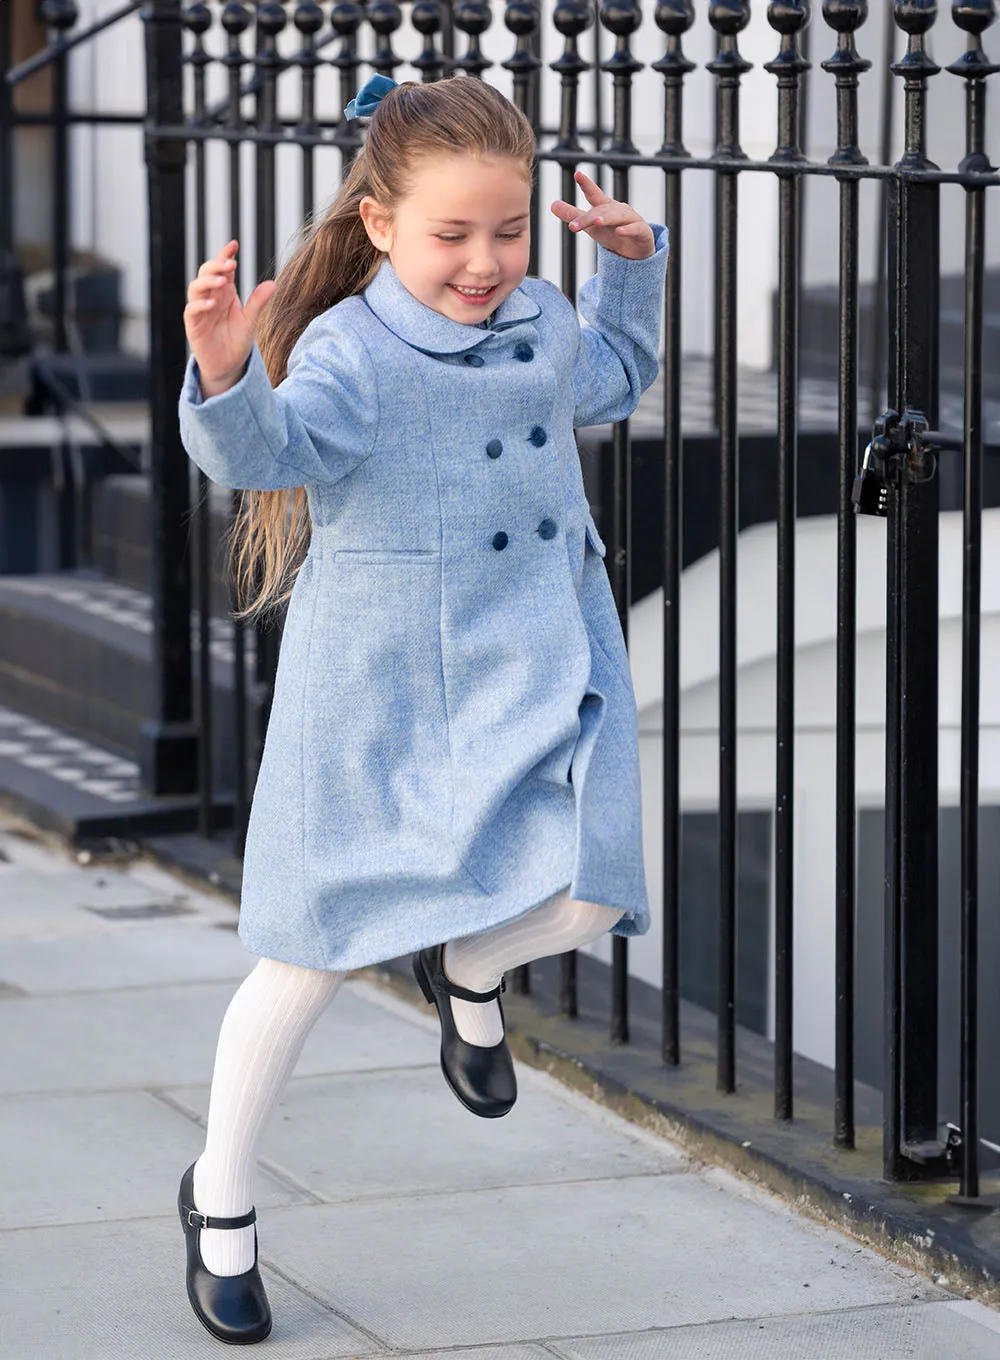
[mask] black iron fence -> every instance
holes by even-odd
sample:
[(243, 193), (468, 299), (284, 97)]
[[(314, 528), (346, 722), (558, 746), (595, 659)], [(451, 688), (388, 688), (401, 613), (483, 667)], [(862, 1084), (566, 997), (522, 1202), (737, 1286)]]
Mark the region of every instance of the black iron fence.
[[(870, 8), (864, 0), (783, 0), (765, 8), (776, 50), (765, 68), (777, 85), (774, 153), (755, 159), (741, 145), (741, 93), (749, 65), (740, 50), (752, 7), (740, 0), (592, 3), (471, 0), (353, 3), (148, 0), (144, 10), (148, 100), (144, 131), (148, 171), (155, 703), (141, 758), (150, 793), (199, 793), (201, 834), (217, 832), (212, 724), (233, 721), (236, 778), (231, 793), (237, 846), (242, 841), (277, 649), (277, 633), (259, 633), (251, 665), (242, 626), (235, 622), (236, 684), (232, 713), (213, 713), (207, 656), (212, 546), (208, 487), (201, 476), (193, 493), (175, 414), (186, 354), (181, 318), (188, 277), (213, 248), (208, 219), (221, 211), (228, 235), (241, 236), (250, 204), (257, 242), (252, 274), (264, 278), (276, 265), (279, 157), (298, 157), (301, 217), (316, 208), (318, 158), (333, 155), (342, 175), (362, 143), (356, 123), (318, 113), (317, 79), (333, 68), (342, 109), (372, 69), (398, 79), (491, 78), (499, 65), (537, 133), (539, 166), (558, 175), (558, 196), (574, 199), (574, 169), (593, 165), (615, 198), (630, 200), (639, 174), (658, 176), (671, 243), (665, 310), (660, 558), (663, 589), (662, 1058), (668, 1066), (682, 1063), (681, 998), (681, 578), (683, 542), (685, 187), (702, 175), (714, 184), (714, 409), (718, 527), (717, 1084), (722, 1092), (736, 1089), (738, 950), (737, 627), (741, 386), (738, 357), (740, 190), (749, 175), (777, 180), (776, 485), (777, 590), (773, 853), (774, 1116), (793, 1118), (793, 963), (798, 912), (795, 887), (796, 597), (810, 582), (796, 579), (804, 188), (821, 177), (838, 187), (836, 779), (829, 799), (836, 821), (835, 1143), (855, 1144), (856, 814), (857, 511), (885, 518), (887, 543), (884, 918), (884, 1175), (897, 1180), (958, 1171), (966, 1200), (979, 1197), (978, 904), (980, 593), (982, 526), (984, 284), (987, 191), (1000, 183), (985, 150), (987, 82), (998, 70), (980, 44), (995, 15), (994, 0), (955, 0), (942, 23), (932, 0), (886, 0), (883, 69), (863, 57)], [(960, 1114), (946, 1131), (939, 1104), (938, 703), (938, 459), (961, 459), (964, 502), (961, 764)], [(939, 309), (941, 190), (959, 185), (965, 196), (963, 426), (939, 431)], [(613, 427), (602, 519), (609, 573), (627, 639), (635, 542), (630, 422)], [(953, 168), (932, 164), (925, 143), (939, 69), (927, 48), (932, 33), (965, 91), (965, 154)], [(860, 192), (866, 181), (879, 186), (882, 202), (870, 374), (859, 373)], [(685, 146), (685, 94), (697, 68), (685, 53), (697, 22), (713, 32), (714, 150), (697, 156)], [(808, 81), (830, 79), (836, 98), (835, 151), (826, 159), (808, 159), (801, 138)], [(36, 62), (54, 64), (58, 129), (66, 124), (65, 63), (75, 41), (71, 0), (44, 0), (55, 43)], [(637, 76), (649, 66), (662, 84), (662, 145), (644, 155), (632, 135)], [(615, 938), (609, 1011), (612, 1038), (629, 1041), (628, 943)], [(859, 128), (859, 89), (880, 80), (881, 146), (864, 148)], [(579, 244), (565, 232), (554, 277), (576, 299)], [(899, 157), (892, 163), (891, 81), (905, 91)], [(511, 54), (498, 64), (483, 55), (483, 34), (503, 23)], [(543, 123), (542, 80), (560, 79), (559, 125)], [(577, 1012), (575, 959), (563, 959), (563, 1006)], [(887, 391), (887, 408), (862, 421), (859, 393)], [(224, 209), (207, 158), (225, 147)], [(535, 196), (530, 272), (540, 272), (540, 204)], [(54, 239), (57, 311), (68, 243)], [(8, 98), (2, 183), (10, 183)], [(420, 49), (405, 62), (396, 50), (416, 34)], [(138, 8), (130, 3), (101, 21), (110, 25)], [(187, 524), (195, 507), (194, 576)]]

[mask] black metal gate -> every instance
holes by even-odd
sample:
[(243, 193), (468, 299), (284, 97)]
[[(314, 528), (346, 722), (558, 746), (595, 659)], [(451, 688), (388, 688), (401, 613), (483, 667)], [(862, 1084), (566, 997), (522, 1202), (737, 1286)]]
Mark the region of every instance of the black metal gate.
[[(978, 910), (980, 560), (982, 531), (984, 270), (987, 190), (1000, 184), (985, 152), (987, 82), (1000, 69), (984, 56), (980, 37), (996, 17), (994, 0), (957, 0), (934, 35), (965, 87), (966, 149), (959, 165), (939, 169), (927, 156), (926, 131), (938, 72), (926, 46), (940, 7), (931, 0), (887, 0), (876, 8), (885, 60), (872, 76), (856, 45), (873, 29), (866, 0), (786, 0), (765, 6), (777, 50), (765, 68), (776, 80), (776, 148), (766, 159), (750, 157), (741, 144), (741, 89), (750, 67), (739, 47), (752, 14), (747, 0), (660, 0), (655, 5), (412, 0), (412, 4), (147, 0), (146, 17), (156, 710), (145, 734), (143, 776), (151, 793), (199, 792), (201, 833), (216, 834), (220, 795), (232, 802), (237, 847), (241, 844), (265, 720), (277, 637), (258, 633), (249, 664), (249, 641), (234, 623), (233, 789), (221, 789), (211, 766), (213, 714), (207, 655), (211, 581), (210, 513), (205, 478), (196, 491), (196, 574), (192, 576), (186, 521), (193, 504), (175, 405), (186, 358), (181, 318), (190, 273), (219, 244), (210, 238), (210, 147), (226, 147), (225, 221), (228, 235), (241, 236), (250, 204), (255, 224), (255, 277), (275, 268), (277, 157), (298, 157), (302, 217), (316, 208), (316, 159), (337, 156), (342, 174), (361, 143), (356, 124), (318, 114), (317, 88), (323, 73), (336, 71), (341, 109), (372, 69), (395, 78), (492, 78), (483, 35), (502, 24), (510, 35), (509, 73), (513, 100), (528, 114), (538, 135), (540, 165), (558, 167), (560, 197), (574, 198), (573, 172), (582, 163), (610, 176), (610, 193), (628, 200), (639, 173), (662, 180), (663, 218), (671, 232), (663, 363), (664, 414), (656, 449), (661, 491), (655, 539), (635, 534), (635, 464), (629, 421), (613, 430), (601, 529), (623, 629), (629, 626), (633, 563), (653, 554), (663, 584), (663, 1063), (680, 1065), (684, 1056), (679, 902), (681, 897), (681, 798), (680, 588), (684, 541), (684, 192), (692, 177), (708, 176), (714, 187), (714, 352), (712, 358), (719, 560), (717, 1080), (721, 1092), (737, 1088), (737, 905), (738, 905), (737, 656), (741, 382), (737, 361), (739, 190), (748, 175), (777, 179), (778, 290), (776, 291), (776, 666), (773, 930), (775, 1118), (793, 1118), (796, 515), (800, 473), (803, 194), (811, 181), (832, 177), (837, 183), (836, 1103), (831, 1115), (834, 1142), (853, 1147), (856, 878), (856, 511), (887, 519), (884, 1175), (893, 1180), (960, 1171), (964, 1198), (979, 1197)], [(964, 604), (962, 614), (961, 884), (961, 1110), (938, 1108), (938, 460), (961, 460), (964, 499)], [(966, 199), (963, 428), (939, 431), (939, 280), (942, 185), (960, 186)], [(702, 28), (711, 29), (714, 54), (705, 66), (715, 91), (714, 150), (693, 155), (685, 146), (684, 104), (696, 64), (684, 54)], [(881, 186), (870, 373), (859, 372), (862, 185)], [(807, 92), (825, 77), (836, 91), (835, 151), (811, 160), (802, 147)], [(637, 77), (648, 65), (662, 83), (662, 146), (642, 155), (632, 138)], [(578, 283), (578, 243), (565, 234), (557, 267), (539, 258), (539, 202), (534, 203), (531, 272), (554, 276), (574, 301)], [(630, 1038), (627, 942), (616, 939), (609, 1016), (613, 1039)], [(880, 112), (877, 164), (863, 152), (859, 135), (859, 88), (876, 83)], [(561, 81), (558, 126), (542, 118), (544, 70)], [(892, 82), (905, 91), (901, 154), (893, 164)], [(563, 1007), (576, 1014), (575, 958), (563, 959)], [(859, 392), (886, 392), (887, 409), (863, 422)], [(394, 48), (417, 33), (421, 49), (407, 63)], [(72, 7), (46, 0), (58, 28)], [(253, 175), (246, 176), (240, 148), (253, 146)], [(65, 61), (66, 34), (51, 51)], [(192, 588), (198, 612), (192, 647)]]

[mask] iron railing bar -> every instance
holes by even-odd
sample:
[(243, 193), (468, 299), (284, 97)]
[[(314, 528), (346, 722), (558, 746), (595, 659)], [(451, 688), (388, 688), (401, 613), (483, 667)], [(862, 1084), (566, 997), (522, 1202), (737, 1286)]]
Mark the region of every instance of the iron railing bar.
[(717, 181), (719, 276), (721, 296), (719, 345), (720, 550), (719, 565), (719, 909), (718, 1060), (717, 1083), (720, 1090), (731, 1094), (735, 1089), (736, 920), (737, 876), (737, 786), (736, 763), (737, 612), (738, 456), (737, 373), (735, 357), (736, 321), (736, 177), (721, 172)]
[[(774, 840), (775, 937), (774, 942), (775, 995), (775, 1118), (790, 1121), (793, 1113), (793, 967), (794, 921), (795, 574), (797, 424), (801, 214), (801, 180), (789, 173), (779, 180), (778, 248), (779, 252), (777, 387), (778, 498), (776, 528), (777, 617), (776, 656), (776, 766)], [(788, 165), (800, 154), (796, 143), (797, 117), (795, 103), (797, 76), (779, 74), (779, 153)]]
[[(307, 134), (318, 127), (316, 112), (316, 71), (320, 64), (316, 51), (318, 46), (315, 35), (323, 17), (321, 11), (310, 12), (309, 8), (301, 5), (294, 17), (294, 21), (301, 34), (303, 45), (296, 61), (301, 71), (301, 94), (298, 132)], [(302, 208), (301, 215), (303, 223), (311, 222), (315, 205), (315, 147), (302, 145), (301, 150), (301, 167), (302, 181), (301, 200)]]
[[(919, 169), (902, 166), (832, 166), (827, 163), (802, 161), (792, 172), (797, 176), (881, 180), (910, 184), (953, 184), (971, 188), (988, 188), (1000, 186), (1000, 172)], [(722, 155), (715, 157), (683, 157), (672, 155), (587, 151), (586, 162), (613, 167), (704, 170), (714, 172), (788, 174), (789, 170), (770, 161), (761, 162)], [(336, 150), (340, 148), (333, 140), (319, 136), (289, 137), (281, 133), (252, 132), (241, 134), (222, 128), (197, 128), (186, 125), (169, 125), (151, 129), (149, 135), (155, 139), (182, 141), (200, 139), (249, 142), (270, 140), (280, 144), (321, 146)], [(575, 164), (574, 153), (561, 152), (555, 149), (539, 149), (535, 159), (559, 164)], [(344, 123), (339, 122), (330, 126), (342, 127)]]
[[(260, 142), (254, 148), (255, 264), (256, 281), (273, 278), (277, 266), (276, 221), (276, 147), (272, 143)], [(255, 113), (259, 126), (266, 130), (274, 129), (277, 118), (277, 76), (282, 62), (277, 51), (277, 37), (287, 21), (279, 5), (259, 6), (255, 28), (256, 39), (255, 70), (258, 77)], [(268, 728), (281, 632), (280, 618), (276, 612), (257, 622), (255, 629), (255, 653), (254, 676), (256, 683), (254, 711), (256, 720), (253, 767), (259, 770)]]
[[(939, 996), (938, 829), (938, 742), (926, 739), (938, 726), (939, 540), (939, 486), (918, 447), (919, 419), (899, 431), (903, 453), (894, 524), (898, 555), (898, 632), (888, 646), (897, 650), (896, 677), (899, 699), (895, 754), (899, 813), (896, 842), (887, 871), (896, 873), (901, 1030), (900, 1041), (900, 1163), (922, 1166), (938, 1154), (938, 1000)], [(889, 400), (896, 412), (918, 411), (927, 425), (938, 426), (938, 345), (940, 257), (940, 195), (938, 185), (901, 183), (895, 191), (889, 233), (893, 248), (892, 278), (895, 362)], [(926, 166), (927, 80), (939, 71), (925, 50), (927, 31), (936, 18), (933, 6), (919, 11), (895, 4), (896, 21), (908, 34), (907, 53), (892, 69), (904, 81), (904, 167)]]
[[(120, 113), (73, 111), (68, 111), (64, 120), (67, 124), (133, 126), (143, 126), (146, 120), (144, 113)], [(12, 115), (12, 124), (16, 127), (40, 126), (45, 127), (53, 126), (58, 120), (51, 112), (15, 111)]]
[[(663, 383), (664, 407), (663, 653), (662, 884), (663, 908), (662, 974), (662, 1059), (669, 1066), (678, 1066), (681, 1059), (680, 1014), (681, 805), (680, 788), (681, 731), (680, 622), (683, 515), (683, 448), (681, 415), (682, 341), (682, 270), (683, 180), (678, 170), (664, 171), (664, 223), (668, 231), (669, 253), (665, 290)], [(693, 22), (694, 10), (660, 16), (659, 21), (668, 33), (668, 52), (652, 67), (664, 76), (664, 140), (660, 151), (684, 157), (683, 128), (684, 79), (696, 66), (684, 56), (680, 41)]]
[[(533, 95), (533, 75), (537, 74), (537, 67), (526, 66), (520, 61), (513, 61), (512, 101), (531, 123), (537, 140), (538, 136), (537, 117), (538, 100)], [(528, 267), (528, 274), (537, 274), (538, 268), (540, 201), (539, 196), (539, 178), (537, 174), (532, 185), (529, 203), (529, 227), (530, 241)], [(513, 969), (512, 986), (519, 995), (530, 995), (532, 987), (532, 971), (530, 962), (525, 962)], [(567, 956), (562, 954), (560, 964), (560, 971), (564, 984), (568, 971), (572, 973), (575, 988), (576, 962), (574, 953), (571, 964), (567, 970)], [(563, 237), (564, 242), (571, 233), (566, 232)], [(510, 68), (512, 63), (506, 61), (505, 66)], [(574, 991), (573, 1003), (575, 1007), (576, 1000)]]
[[(962, 1142), (961, 1197), (976, 1201), (980, 1195), (979, 1152), (979, 856), (981, 631), (984, 299), (985, 275), (985, 198), (982, 190), (966, 191), (965, 231), (963, 568), (960, 793), (960, 1054), (959, 1093)], [(966, 167), (988, 166), (985, 144), (987, 77), (1000, 69), (989, 61), (981, 45), (981, 32), (993, 22), (995, 6), (990, 5), (990, 14), (967, 12), (953, 16), (967, 34), (967, 52), (947, 69), (966, 79)]]
[[(13, 95), (9, 87), (0, 81), (0, 289), (6, 293), (8, 313), (0, 322), (0, 332), (6, 349), (22, 353), (30, 347), (30, 335), (18, 279), (19, 264), (16, 258), (14, 216), (15, 144), (13, 120)], [(11, 59), (13, 38), (11, 6), (0, 6), (0, 69), (5, 69)]]
[(66, 323), (68, 307), (67, 285), (70, 251), (69, 226), (70, 199), (69, 148), (68, 127), (64, 117), (68, 106), (68, 71), (64, 53), (59, 53), (51, 74), (53, 122), (52, 126), (51, 201), (51, 243), (54, 290), (53, 297), (54, 348), (61, 353), (68, 350), (68, 340)]
[[(234, 580), (231, 584), (233, 611), (232, 624), (234, 701), (233, 724), (234, 744), (233, 839), (236, 853), (240, 858), (244, 852), (249, 813), (248, 764), (247, 661), (246, 625), (238, 614), (238, 585)], [(228, 96), (229, 144), (228, 173), (230, 238), (242, 241), (242, 193), (240, 148), (246, 139), (240, 100), (240, 68), (245, 60), (240, 49), (240, 27), (232, 24), (228, 31), (228, 47), (225, 61), (228, 71)], [(245, 493), (234, 491), (230, 498), (230, 510), (234, 525), (239, 516)], [(234, 273), (234, 283), (239, 291), (241, 269), (240, 250)], [(247, 25), (251, 17), (246, 14)]]
[[(632, 452), (629, 419), (614, 423), (612, 434), (613, 489), (608, 550), (609, 575), (625, 645), (629, 647), (629, 614), (632, 598), (632, 553), (633, 483)], [(642, 20), (641, 10), (637, 8), (628, 13), (611, 10), (601, 12), (601, 20), (615, 36), (615, 51), (597, 68), (613, 75), (612, 151), (633, 152), (632, 117), (633, 76), (644, 67), (631, 52), (630, 41)], [(620, 935), (612, 935), (612, 986), (610, 1036), (612, 1043), (628, 1043), (630, 1036), (628, 977), (628, 940)], [(613, 167), (611, 197), (626, 203), (630, 197), (630, 167), (619, 160)]]
[(717, 1088), (731, 1094), (736, 1088), (735, 1031), (736, 1027), (737, 845), (738, 810), (737, 751), (737, 653), (738, 431), (737, 324), (738, 282), (737, 278), (738, 178), (725, 163), (743, 161), (739, 140), (739, 90), (741, 75), (751, 67), (738, 53), (737, 36), (749, 19), (748, 4), (709, 14), (719, 36), (717, 55), (706, 67), (716, 79), (716, 154), (711, 164), (716, 171), (715, 192), (716, 310), (714, 361), (717, 386), (717, 415), (719, 446), (719, 623), (718, 845), (719, 851), (717, 1035)]
[(680, 617), (681, 601), (683, 449), (681, 420), (682, 222), (682, 177), (676, 170), (665, 173), (665, 222), (670, 243), (665, 296), (664, 399), (663, 664), (663, 812), (662, 816), (663, 932), (662, 1052), (665, 1063), (674, 1066), (680, 1064), (680, 891), (681, 887), (680, 710)]
[[(151, 421), (150, 464), (151, 591), (152, 645), (151, 720), (141, 726), (139, 764), (145, 793), (194, 795), (197, 788), (197, 736), (194, 719), (191, 569), (186, 530), (191, 513), (191, 484), (177, 419), (177, 395), (182, 385), (187, 359), (183, 320), (183, 277), (186, 271), (186, 188), (184, 148), (145, 139), (149, 223), (149, 398)], [(182, 56), (181, 0), (151, 0), (144, 32), (146, 52), (145, 74), (151, 126), (183, 116), (183, 90), (177, 78)]]
[[(579, 33), (573, 32), (572, 37), (567, 36), (567, 51), (549, 67), (561, 74), (560, 124), (557, 133), (559, 149), (583, 157), (584, 148), (578, 134), (578, 114), (581, 75), (592, 68), (579, 53), (576, 43)], [(576, 307), (578, 290), (578, 257), (579, 243), (575, 234), (567, 230), (560, 235), (560, 287), (565, 297)], [(560, 956), (559, 1004), (561, 1012), (569, 1018), (577, 1018), (579, 1011), (577, 951), (571, 949)], [(560, 190), (563, 201), (576, 202), (578, 188), (574, 176), (578, 162), (561, 166)], [(582, 16), (577, 22), (584, 24), (588, 16)]]
[[(145, 113), (113, 112), (93, 110), (70, 110), (67, 115), (67, 122), (85, 124), (144, 125)], [(331, 145), (329, 139), (319, 139), (318, 134), (303, 130), (300, 120), (286, 116), (275, 119), (276, 126), (294, 135), (289, 139), (294, 146), (302, 145), (300, 134), (305, 137), (307, 146), (321, 140), (323, 145)], [(34, 126), (50, 126), (54, 120), (51, 113), (44, 111), (15, 110), (10, 114), (13, 125)], [(344, 126), (344, 120), (332, 118), (312, 119), (308, 126), (319, 130), (333, 131)], [(208, 111), (202, 121), (206, 127), (224, 129), (223, 114), (211, 115)], [(559, 130), (555, 126), (543, 126), (539, 130), (539, 137), (557, 137)], [(595, 129), (587, 125), (581, 125), (576, 129), (581, 136), (596, 137)], [(246, 126), (251, 129), (257, 128), (253, 116), (246, 119)], [(253, 95), (256, 91), (248, 88), (245, 92), (246, 96)], [(602, 136), (609, 135), (607, 129), (602, 129)]]
[(900, 564), (900, 536), (896, 523), (900, 513), (897, 497), (891, 497), (887, 522), (886, 618), (885, 843), (883, 970), (884, 978), (883, 1006), (884, 1024), (883, 1047), (883, 1125), (882, 1129), (883, 1175), (888, 1180), (898, 1179), (901, 1157), (901, 1012), (899, 863), (900, 787), (899, 754), (899, 698)]
[[(213, 706), (212, 702), (210, 625), (212, 566), (210, 479), (202, 469), (197, 468), (196, 540), (198, 573), (196, 585), (198, 606), (197, 630), (199, 663), (198, 676), (198, 833), (204, 838), (210, 838), (214, 831)], [(208, 258), (207, 221), (206, 143), (200, 141), (194, 146), (195, 254), (197, 268)], [(194, 76), (194, 119), (201, 122), (205, 115), (206, 68), (212, 61), (204, 49), (203, 28), (199, 25), (195, 30), (195, 50), (189, 60)]]
[(86, 29), (74, 33), (67, 37), (58, 39), (40, 52), (6, 73), (5, 80), (8, 85), (15, 86), (100, 32), (128, 17), (146, 4), (148, 0), (129, 0), (122, 8), (98, 19)]
[[(961, 840), (960, 1093), (963, 1152), (960, 1193), (968, 1198), (979, 1196), (978, 981), (978, 931), (979, 785), (982, 523), (982, 443), (984, 266), (985, 248), (985, 204), (981, 191), (968, 193), (966, 231), (966, 296), (965, 341), (962, 659), (960, 836)], [(974, 91), (984, 92), (980, 82), (970, 82)]]

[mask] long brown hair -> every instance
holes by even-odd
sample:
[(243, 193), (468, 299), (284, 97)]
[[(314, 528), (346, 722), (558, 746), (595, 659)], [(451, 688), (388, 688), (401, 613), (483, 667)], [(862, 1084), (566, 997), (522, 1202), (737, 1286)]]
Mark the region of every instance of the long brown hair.
[[(486, 158), (505, 157), (521, 162), (530, 180), (534, 172), (535, 139), (526, 115), (497, 90), (477, 78), (456, 76), (429, 83), (403, 82), (383, 96), (370, 120), (367, 137), (326, 214), (304, 226), (299, 245), (277, 276), (277, 287), (259, 325), (257, 340), (272, 386), (282, 382), (293, 346), (309, 322), (346, 297), (364, 291), (382, 263), (382, 254), (368, 237), (358, 206), (368, 194), (389, 211), (411, 190), (410, 176), (422, 160), (441, 155), (470, 154)], [(311, 527), (305, 491), (300, 487), (289, 490), (244, 492), (232, 536), (232, 559), (242, 617), (253, 618), (277, 608), (287, 599), (308, 547)]]

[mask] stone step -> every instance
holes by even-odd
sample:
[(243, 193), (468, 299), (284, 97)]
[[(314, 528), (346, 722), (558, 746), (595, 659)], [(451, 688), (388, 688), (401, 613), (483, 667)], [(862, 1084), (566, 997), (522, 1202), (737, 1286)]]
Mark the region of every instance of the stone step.
[[(45, 575), (0, 577), (0, 703), (43, 723), (55, 724), (68, 733), (128, 759), (137, 758), (140, 728), (153, 714), (152, 624), (149, 595), (95, 573), (80, 571)], [(234, 654), (232, 624), (223, 618), (210, 619), (213, 755), (217, 789), (231, 788), (234, 772), (233, 707)], [(246, 632), (248, 692), (253, 692), (254, 634)], [(198, 672), (197, 615), (191, 623), (195, 676)]]
[[(81, 847), (89, 846), (105, 854), (126, 842), (153, 835), (198, 844), (202, 843), (190, 833), (197, 824), (198, 801), (193, 797), (150, 798), (141, 791), (137, 762), (72, 734), (69, 730), (0, 704), (0, 804)], [(212, 826), (219, 834), (212, 842), (215, 854), (225, 863), (223, 852), (230, 842), (223, 832), (232, 824), (232, 805), (226, 797), (216, 797), (212, 811)], [(209, 878), (215, 867), (202, 876)]]

